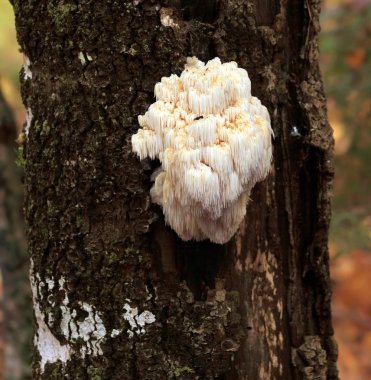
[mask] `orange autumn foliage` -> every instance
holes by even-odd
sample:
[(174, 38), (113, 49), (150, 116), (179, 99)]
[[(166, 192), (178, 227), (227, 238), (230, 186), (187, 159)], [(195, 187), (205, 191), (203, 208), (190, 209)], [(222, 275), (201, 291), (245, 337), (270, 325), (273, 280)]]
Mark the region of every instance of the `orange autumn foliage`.
[(364, 380), (371, 379), (371, 299), (370, 295), (371, 283), (371, 252), (358, 250), (349, 254), (333, 260), (332, 266), (333, 290), (333, 318), (336, 337), (339, 347), (339, 359), (338, 364), (340, 372), (340, 378), (348, 380)]

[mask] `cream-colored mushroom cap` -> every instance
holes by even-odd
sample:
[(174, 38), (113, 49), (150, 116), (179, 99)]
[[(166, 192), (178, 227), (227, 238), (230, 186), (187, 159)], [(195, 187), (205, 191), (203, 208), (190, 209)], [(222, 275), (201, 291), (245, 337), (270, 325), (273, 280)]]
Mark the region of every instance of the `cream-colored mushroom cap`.
[(155, 86), (155, 94), (157, 101), (151, 105), (146, 113), (138, 117), (140, 128), (132, 138), (132, 149), (142, 159), (146, 157), (159, 159), (162, 165), (154, 174), (153, 179), (155, 183), (151, 190), (152, 201), (162, 206), (166, 221), (183, 240), (199, 240), (208, 239), (217, 243), (225, 243), (234, 235), (245, 215), (247, 204), (251, 190), (256, 183), (264, 179), (269, 173), (272, 156), (270, 117), (267, 110), (256, 97), (251, 97), (251, 84), (247, 72), (234, 62), (222, 63), (218, 57), (205, 64), (194, 57), (188, 58), (184, 70), (179, 77), (173, 74), (169, 77), (164, 77)]

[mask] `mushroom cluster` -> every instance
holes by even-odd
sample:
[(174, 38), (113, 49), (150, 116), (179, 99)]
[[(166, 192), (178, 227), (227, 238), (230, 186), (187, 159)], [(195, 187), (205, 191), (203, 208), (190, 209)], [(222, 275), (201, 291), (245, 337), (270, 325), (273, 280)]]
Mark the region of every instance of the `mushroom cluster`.
[(213, 242), (223, 244), (233, 236), (244, 217), (251, 190), (255, 184), (266, 177), (270, 169), (272, 155), (270, 118), (267, 110), (256, 97), (251, 97), (251, 84), (247, 72), (234, 62), (222, 63), (218, 57), (205, 64), (194, 57), (188, 58), (183, 72), (178, 76), (163, 77), (155, 86), (156, 102), (151, 105), (146, 113), (138, 117), (141, 128), (132, 138), (132, 150), (142, 159), (146, 157), (159, 159), (162, 165), (153, 174), (154, 185), (151, 190), (152, 201), (162, 206), (166, 221), (183, 240), (201, 240), (208, 239)]

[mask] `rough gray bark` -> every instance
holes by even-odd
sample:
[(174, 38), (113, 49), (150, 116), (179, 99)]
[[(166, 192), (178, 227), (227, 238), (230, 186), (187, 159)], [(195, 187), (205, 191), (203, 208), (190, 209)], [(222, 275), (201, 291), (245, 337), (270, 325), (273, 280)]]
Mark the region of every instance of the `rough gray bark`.
[[(319, 1), (272, 1), (209, 0), (204, 2), (181, 0), (90, 1), (14, 1), (19, 43), (31, 62), (32, 78), (22, 80), (23, 99), (34, 115), (25, 151), (28, 235), (39, 344), (35, 352), (34, 378), (113, 379), (337, 379), (336, 350), (331, 323), (327, 243), (332, 175), (332, 135), (326, 119), (325, 101), (318, 68)], [(153, 100), (153, 86), (163, 76), (180, 72), (188, 55), (204, 60), (218, 56), (224, 61), (234, 60), (250, 74), (253, 92), (269, 109), (275, 134), (274, 147), (274, 168), (269, 178), (254, 189), (245, 220), (232, 242), (222, 246), (205, 242), (182, 242), (164, 223), (161, 211), (149, 202), (150, 175), (157, 163), (141, 162), (131, 153), (130, 137), (138, 128), (137, 115), (142, 114)], [(45, 340), (56, 349), (54, 357), (45, 352)]]

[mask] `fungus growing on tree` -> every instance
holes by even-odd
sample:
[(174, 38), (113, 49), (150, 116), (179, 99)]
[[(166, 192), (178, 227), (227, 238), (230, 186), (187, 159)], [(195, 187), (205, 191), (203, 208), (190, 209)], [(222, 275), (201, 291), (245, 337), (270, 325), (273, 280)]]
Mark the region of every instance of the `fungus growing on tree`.
[(154, 185), (151, 190), (152, 201), (162, 206), (166, 221), (183, 240), (200, 240), (209, 239), (213, 242), (222, 244), (227, 242), (235, 233), (245, 215), (247, 202), (253, 186), (266, 177), (270, 169), (272, 154), (271, 140), (272, 132), (268, 111), (257, 98), (251, 96), (251, 84), (246, 70), (239, 68), (235, 62), (222, 63), (218, 57), (205, 64), (194, 57), (188, 58), (184, 70), (179, 77), (173, 74), (169, 77), (164, 77), (155, 86), (155, 94), (157, 101), (151, 105), (146, 113), (138, 117), (141, 128), (132, 138), (132, 150), (142, 159), (146, 157), (159, 159), (162, 165), (153, 174)]

